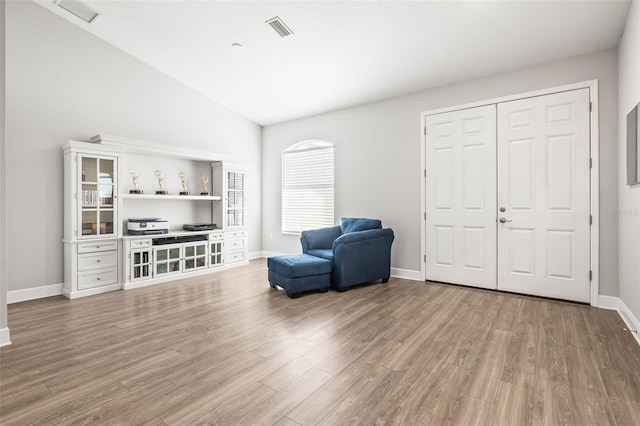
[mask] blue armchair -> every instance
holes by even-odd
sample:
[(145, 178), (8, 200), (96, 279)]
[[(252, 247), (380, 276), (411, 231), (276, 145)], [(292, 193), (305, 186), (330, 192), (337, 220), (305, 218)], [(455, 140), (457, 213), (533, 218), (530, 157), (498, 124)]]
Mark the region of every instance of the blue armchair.
[(303, 231), (301, 235), (301, 241), (303, 253), (332, 261), (331, 288), (340, 291), (347, 291), (351, 286), (371, 282), (380, 279), (384, 283), (388, 282), (390, 275), (390, 256), (394, 233), (390, 228), (382, 229), (381, 221), (373, 219), (349, 218), (343, 218), (339, 226)]

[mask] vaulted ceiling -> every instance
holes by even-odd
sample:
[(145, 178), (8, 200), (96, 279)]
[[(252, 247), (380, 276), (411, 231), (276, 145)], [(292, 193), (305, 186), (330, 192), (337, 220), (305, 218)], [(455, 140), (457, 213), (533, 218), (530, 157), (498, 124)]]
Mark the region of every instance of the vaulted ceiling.
[[(293, 1), (189, 1), (185, 0), (85, 1), (88, 6), (100, 12), (99, 18), (88, 24), (55, 4), (53, 0), (36, 0), (37, 3), (262, 126), (511, 70), (617, 46), (631, 2), (614, 0), (586, 1)], [(281, 38), (266, 21), (278, 16), (294, 34)], [(241, 44), (245, 49), (232, 48), (233, 43)]]

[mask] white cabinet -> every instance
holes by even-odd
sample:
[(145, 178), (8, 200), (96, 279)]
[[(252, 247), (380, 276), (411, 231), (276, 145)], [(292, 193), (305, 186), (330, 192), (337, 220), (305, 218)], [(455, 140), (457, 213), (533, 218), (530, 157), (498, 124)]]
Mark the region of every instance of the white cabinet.
[(207, 261), (208, 241), (201, 241), (197, 242), (183, 243), (183, 252), (184, 254), (182, 267), (184, 272), (195, 271), (195, 270), (206, 269), (208, 265)]
[(221, 256), (225, 264), (229, 264), (246, 261), (248, 256), (247, 252), (246, 205), (246, 172), (243, 167), (236, 164), (221, 163), (214, 165), (214, 176), (220, 176), (221, 178), (215, 189), (222, 192), (223, 197), (219, 220), (223, 224), (224, 232), (224, 254)]
[(243, 230), (229, 230), (224, 233), (225, 245), (225, 264), (244, 261), (247, 257), (246, 242), (246, 232)]
[(152, 239), (142, 239), (140, 240), (129, 240), (126, 245), (129, 255), (125, 260), (125, 264), (128, 260), (129, 264), (128, 270), (129, 274), (125, 281), (137, 282), (146, 280), (152, 278), (153, 265), (152, 261), (153, 257), (152, 244)]
[[(88, 142), (69, 141), (64, 146), (64, 247), (65, 273), (64, 294), (70, 298), (120, 289), (134, 288), (177, 279), (187, 275), (193, 276), (223, 269), (228, 265), (237, 265), (247, 261), (246, 172), (244, 167), (233, 162), (231, 158), (202, 151), (104, 135), (97, 135)], [(171, 226), (168, 234), (136, 236), (127, 234), (127, 219), (162, 216)], [(182, 225), (214, 222), (219, 229), (209, 231), (183, 232)], [(155, 193), (159, 184), (157, 170), (161, 170), (169, 195)], [(194, 195), (181, 195), (188, 192)]]
[(105, 147), (90, 143), (70, 141), (63, 146), (64, 166), (64, 277), (63, 293), (70, 298), (104, 292), (120, 288), (119, 271), (119, 255), (120, 247), (118, 223), (118, 162), (123, 150), (115, 147)]
[(215, 232), (210, 234), (209, 235), (209, 266), (210, 268), (223, 266), (224, 260), (223, 256), (224, 252), (224, 234), (221, 232)]
[(224, 233), (220, 231), (204, 231), (200, 232), (176, 232), (151, 236), (123, 236), (125, 254), (122, 261), (126, 264), (126, 272), (123, 285), (125, 289), (140, 287), (176, 279), (184, 276), (211, 272), (209, 267), (220, 267), (224, 265), (223, 251), (224, 243)]
[(153, 253), (154, 271), (153, 276), (158, 277), (182, 273), (182, 256), (183, 244), (168, 244), (166, 245), (157, 246), (153, 248)]
[(226, 227), (231, 228), (243, 227), (246, 225), (245, 218), (245, 186), (246, 174), (244, 171), (236, 170), (225, 170), (225, 181), (226, 185), (225, 192)]

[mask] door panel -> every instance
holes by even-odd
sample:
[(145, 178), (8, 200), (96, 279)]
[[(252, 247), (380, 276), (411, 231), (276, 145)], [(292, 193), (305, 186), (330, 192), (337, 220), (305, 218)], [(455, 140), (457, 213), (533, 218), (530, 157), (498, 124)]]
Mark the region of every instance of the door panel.
[(496, 110), (495, 105), (435, 115), (426, 117), (426, 214), (426, 279), (489, 288), (496, 288)]
[(587, 302), (590, 295), (590, 247), (589, 92), (587, 88), (573, 91), (498, 104), (498, 205), (506, 210), (497, 214), (506, 221), (498, 224), (498, 289), (536, 295)]

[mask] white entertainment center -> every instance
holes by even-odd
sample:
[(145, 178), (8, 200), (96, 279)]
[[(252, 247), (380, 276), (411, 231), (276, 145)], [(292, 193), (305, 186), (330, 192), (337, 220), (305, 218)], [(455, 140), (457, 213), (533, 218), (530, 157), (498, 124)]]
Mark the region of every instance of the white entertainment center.
[[(122, 289), (129, 289), (204, 274), (247, 263), (246, 200), (245, 190), (246, 170), (228, 157), (207, 152), (106, 135), (97, 135), (88, 142), (69, 141), (63, 145), (64, 159), (64, 295), (70, 299)], [(126, 231), (129, 219), (142, 220), (160, 219), (169, 221), (169, 233), (131, 235)], [(216, 224), (216, 229), (184, 231), (183, 224)]]

